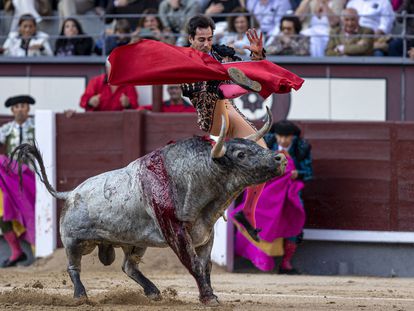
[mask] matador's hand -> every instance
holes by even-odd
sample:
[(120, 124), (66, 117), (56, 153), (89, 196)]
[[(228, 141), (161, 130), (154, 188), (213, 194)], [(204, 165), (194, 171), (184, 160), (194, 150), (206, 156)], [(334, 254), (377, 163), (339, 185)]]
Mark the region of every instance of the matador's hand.
[(249, 50), (254, 54), (258, 55), (262, 55), (263, 53), (263, 33), (260, 33), (260, 36), (258, 36), (256, 29), (252, 28), (254, 29), (249, 29), (246, 33), (246, 35), (250, 43), (250, 46), (245, 46), (244, 48)]

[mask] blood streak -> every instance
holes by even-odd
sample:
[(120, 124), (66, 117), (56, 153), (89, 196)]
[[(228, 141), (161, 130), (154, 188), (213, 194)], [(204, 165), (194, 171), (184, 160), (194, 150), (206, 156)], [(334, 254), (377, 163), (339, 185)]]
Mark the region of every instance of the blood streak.
[[(187, 268), (192, 273), (191, 257), (188, 251), (191, 242), (183, 222), (178, 220), (175, 213), (176, 209), (172, 193), (171, 183), (164, 164), (164, 160), (161, 152), (157, 151), (145, 159), (145, 165), (148, 171), (151, 172), (150, 184), (146, 184), (145, 189), (148, 191), (151, 198), (151, 206), (154, 212), (163, 235), (169, 245), (177, 255), (181, 261)], [(143, 183), (147, 182), (148, 176), (144, 176)]]

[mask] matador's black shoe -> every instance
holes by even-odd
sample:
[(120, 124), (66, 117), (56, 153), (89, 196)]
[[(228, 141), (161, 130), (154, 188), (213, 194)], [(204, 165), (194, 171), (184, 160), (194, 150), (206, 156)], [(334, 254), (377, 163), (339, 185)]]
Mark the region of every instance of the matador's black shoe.
[(260, 83), (249, 78), (239, 69), (234, 67), (232, 67), (227, 69), (227, 71), (231, 80), (236, 84), (248, 90), (256, 93), (260, 92), (262, 88)]
[(27, 260), (27, 257), (25, 253), (22, 253), (17, 259), (11, 260), (8, 258), (2, 262), (0, 264), (0, 268), (4, 268), (16, 266), (19, 262), (23, 262)]
[(257, 242), (260, 242), (260, 238), (258, 235), (261, 231), (261, 229), (257, 228), (255, 229), (250, 223), (245, 216), (242, 210), (234, 214), (234, 219), (242, 225), (246, 230), (252, 239)]

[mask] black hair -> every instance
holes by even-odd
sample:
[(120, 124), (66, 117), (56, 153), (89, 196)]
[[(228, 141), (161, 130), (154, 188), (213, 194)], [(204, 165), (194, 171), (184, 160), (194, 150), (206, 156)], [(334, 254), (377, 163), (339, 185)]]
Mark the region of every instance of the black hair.
[(215, 29), (215, 24), (213, 20), (209, 17), (205, 15), (200, 14), (194, 16), (188, 21), (187, 28), (187, 33), (188, 33), (190, 37), (194, 38), (195, 37), (197, 28), (211, 28), (213, 33)]
[(32, 21), (36, 27), (37, 25), (37, 24), (36, 20), (34, 16), (30, 14), (25, 14), (21, 15), (18, 22), (18, 26), (19, 26), (25, 21)]
[(70, 17), (68, 18), (66, 18), (63, 23), (61, 29), (60, 36), (64, 36), (64, 30), (66, 22), (71, 21), (74, 23), (76, 28), (77, 28), (79, 36), (85, 34), (82, 27), (80, 23), (77, 19)]
[(294, 25), (295, 33), (298, 34), (299, 34), (302, 28), (302, 25), (300, 19), (296, 16), (290, 15), (286, 15), (288, 16), (283, 16), (280, 22), (280, 29), (282, 32), (282, 25), (284, 21), (289, 21), (293, 23)]

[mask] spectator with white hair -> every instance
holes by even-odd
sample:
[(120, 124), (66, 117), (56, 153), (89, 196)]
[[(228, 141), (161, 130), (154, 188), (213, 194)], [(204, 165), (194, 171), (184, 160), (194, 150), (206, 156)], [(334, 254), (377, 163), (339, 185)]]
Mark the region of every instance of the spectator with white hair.
[(395, 18), (395, 15), (391, 4), (389, 0), (350, 0), (346, 6), (348, 8), (352, 8), (356, 9), (360, 17), (359, 24), (364, 27), (371, 28), (376, 36), (374, 43), (374, 56), (385, 56), (388, 50), (388, 45), (392, 39), (388, 36), (391, 32)]

